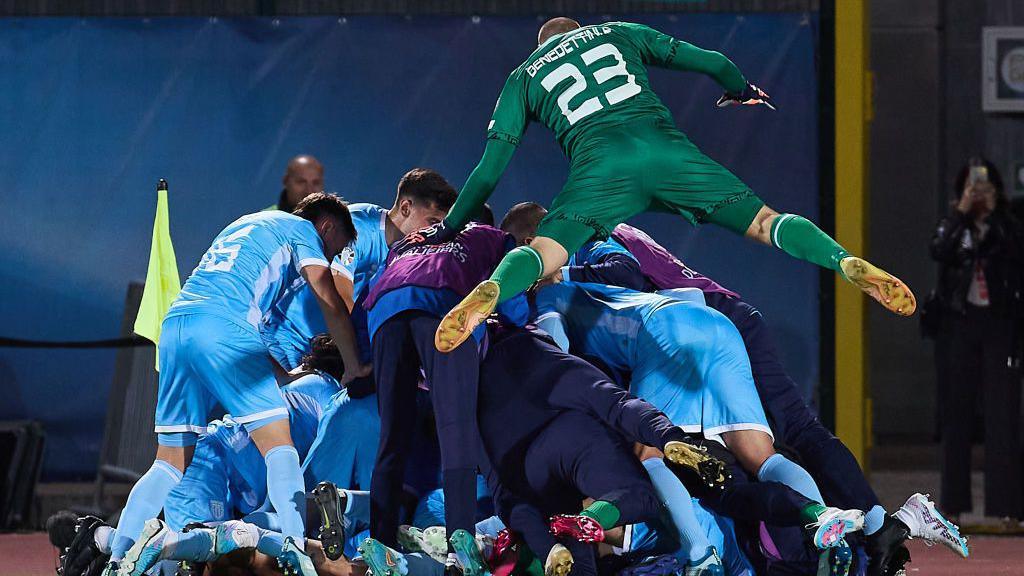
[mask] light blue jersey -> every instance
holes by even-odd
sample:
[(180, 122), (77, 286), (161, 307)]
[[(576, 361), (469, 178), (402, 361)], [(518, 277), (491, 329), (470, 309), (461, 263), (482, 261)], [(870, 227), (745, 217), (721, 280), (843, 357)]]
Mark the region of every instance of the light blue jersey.
[(257, 330), (262, 319), (293, 285), (304, 282), (300, 274), (302, 268), (309, 265), (330, 266), (325, 256), (322, 242), (311, 222), (297, 216), (277, 211), (269, 211), (244, 216), (230, 224), (219, 234), (194, 270), (169, 310), (167, 317), (198, 313), (219, 316), (242, 326)]
[(358, 237), (340, 252), (331, 264), (332, 272), (351, 280), (354, 286), (353, 301), (360, 302), (365, 298), (378, 274), (384, 268), (389, 248), (386, 238), (386, 221), (389, 212), (380, 206), (364, 203), (349, 204), (349, 209)]
[(344, 388), (332, 396), (323, 414), (316, 432), (316, 438), (303, 461), (303, 472), (307, 490), (311, 490), (321, 481), (331, 481), (341, 488), (365, 490), (369, 488), (380, 437), (380, 423), (376, 394), (356, 399), (350, 397)]
[(630, 289), (600, 284), (587, 284), (564, 282), (539, 289), (535, 302), (535, 317), (540, 327), (559, 340), (564, 349), (566, 337), (574, 352), (599, 358), (615, 370), (631, 371), (638, 361), (637, 338), (648, 318), (661, 308), (678, 304), (678, 300), (656, 294), (638, 292)]
[(627, 256), (635, 261), (636, 259), (623, 245), (611, 237), (605, 239), (587, 242), (577, 252), (570, 256), (568, 263), (569, 266), (573, 266), (599, 262), (603, 258), (615, 254), (623, 255)]
[(594, 356), (615, 370), (632, 372), (630, 391), (663, 411), (673, 423), (690, 433), (699, 433), (710, 439), (724, 444), (721, 434), (737, 430), (759, 430), (771, 435), (753, 380), (748, 356), (739, 332), (725, 316), (697, 301), (686, 301), (667, 294), (647, 293), (605, 285), (564, 282), (540, 289), (535, 301), (537, 325), (555, 338), (563, 348), (584, 356)]
[[(348, 205), (357, 234), (356, 238), (331, 263), (332, 273), (346, 277), (354, 283), (353, 299), (356, 304), (352, 312), (352, 322), (355, 329), (362, 362), (370, 361), (371, 352), (366, 325), (366, 315), (360, 304), (368, 292), (373, 280), (384, 266), (388, 251), (385, 232), (387, 209), (371, 204), (360, 203)], [(303, 355), (309, 352), (309, 341), (314, 336), (328, 331), (315, 295), (305, 282), (291, 287), (260, 324), (260, 333), (272, 357), (288, 372), (299, 366)]]

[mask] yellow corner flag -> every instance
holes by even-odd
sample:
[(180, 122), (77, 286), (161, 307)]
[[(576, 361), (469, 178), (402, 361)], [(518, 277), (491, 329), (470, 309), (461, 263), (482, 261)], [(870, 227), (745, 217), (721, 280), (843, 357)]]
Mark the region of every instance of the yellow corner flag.
[[(168, 309), (180, 290), (181, 286), (169, 230), (169, 216), (166, 180), (160, 179), (157, 188), (157, 205), (154, 223), (150, 256), (144, 290), (134, 327), (136, 333), (158, 344), (161, 331), (161, 324)], [(159, 365), (157, 356), (157, 371)]]

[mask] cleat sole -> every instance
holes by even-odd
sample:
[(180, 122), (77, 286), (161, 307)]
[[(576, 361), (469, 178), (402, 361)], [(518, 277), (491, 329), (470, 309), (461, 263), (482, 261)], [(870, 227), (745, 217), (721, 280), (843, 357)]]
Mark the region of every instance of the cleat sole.
[(683, 442), (673, 441), (666, 444), (664, 450), (665, 458), (674, 464), (688, 468), (699, 475), (702, 481), (712, 488), (723, 488), (729, 477), (726, 471), (726, 466), (724, 462), (708, 454), (706, 449)]
[(437, 350), (444, 353), (449, 353), (471, 337), (475, 328), (494, 312), (500, 292), (500, 288), (496, 282), (488, 280), (481, 283), (441, 320), (435, 334), (434, 344)]

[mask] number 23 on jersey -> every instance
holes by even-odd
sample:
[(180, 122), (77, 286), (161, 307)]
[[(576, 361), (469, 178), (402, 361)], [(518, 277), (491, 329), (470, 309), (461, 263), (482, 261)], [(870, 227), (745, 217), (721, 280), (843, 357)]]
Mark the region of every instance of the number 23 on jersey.
[[(614, 78), (622, 76), (626, 79), (624, 84), (608, 90), (602, 96), (610, 106), (628, 99), (641, 92), (641, 87), (635, 83), (635, 77), (627, 71), (625, 62), (620, 51), (614, 45), (605, 43), (597, 46), (580, 55), (593, 81), (600, 85)], [(588, 88), (588, 79), (574, 63), (564, 63), (556, 68), (541, 80), (541, 85), (550, 93), (567, 79), (572, 81), (557, 98), (557, 103), (562, 113), (572, 125), (605, 107), (597, 95), (587, 99), (574, 108), (570, 107), (571, 100)], [(592, 64), (607, 57), (614, 57), (615, 64), (592, 69)]]

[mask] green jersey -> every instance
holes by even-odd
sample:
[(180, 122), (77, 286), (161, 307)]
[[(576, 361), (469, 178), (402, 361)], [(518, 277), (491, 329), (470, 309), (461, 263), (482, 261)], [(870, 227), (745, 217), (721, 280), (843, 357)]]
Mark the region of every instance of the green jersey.
[(702, 72), (712, 76), (727, 92), (740, 92), (747, 82), (733, 63), (717, 52), (705, 51), (640, 24), (620, 22), (610, 22), (584, 27), (551, 37), (541, 45), (508, 77), (500, 95), (487, 131), (487, 137), (517, 145), (529, 121), (537, 120), (554, 132), (557, 140), (569, 158), (588, 138), (606, 127), (618, 126), (639, 118), (661, 117), (671, 123), (671, 114), (650, 87), (646, 67), (653, 66)]

